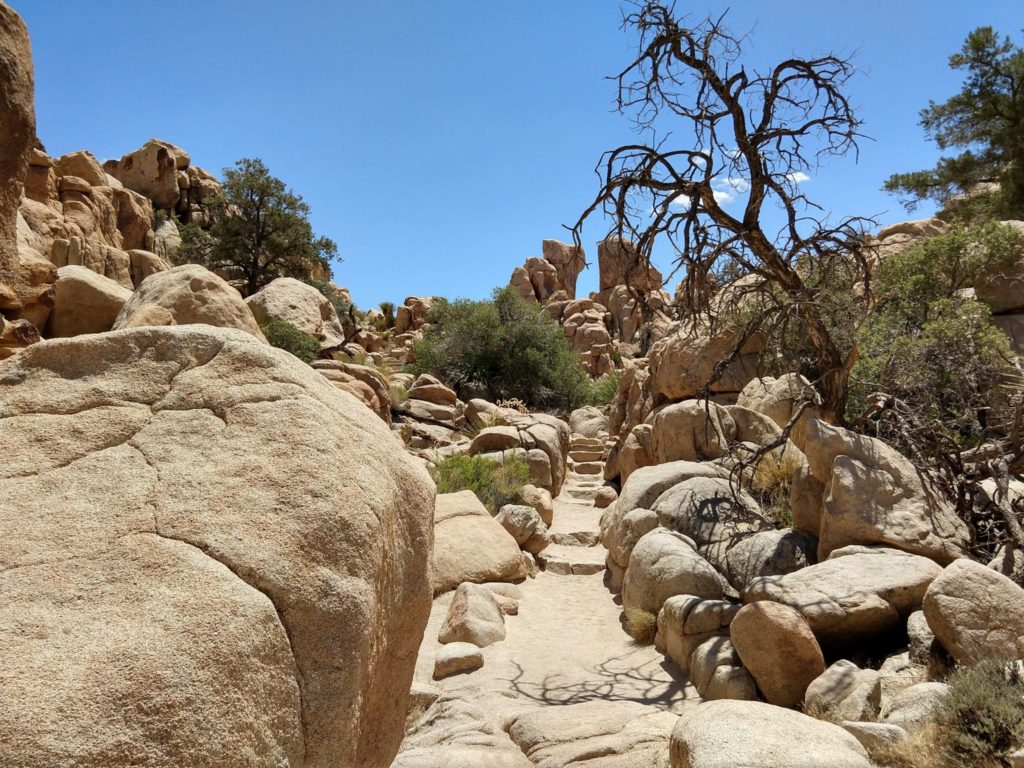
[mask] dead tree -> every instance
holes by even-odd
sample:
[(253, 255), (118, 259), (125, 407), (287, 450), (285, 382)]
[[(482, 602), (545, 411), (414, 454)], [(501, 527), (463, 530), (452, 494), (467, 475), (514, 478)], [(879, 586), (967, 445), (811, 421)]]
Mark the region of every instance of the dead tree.
[[(598, 211), (613, 222), (611, 233), (635, 241), (644, 267), (650, 265), (653, 252), (670, 251), (676, 267), (693, 276), (723, 275), (746, 289), (729, 294), (746, 307), (740, 339), (755, 332), (772, 333), (795, 323), (812, 351), (812, 377), (823, 394), (824, 416), (841, 421), (847, 398), (847, 380), (857, 353), (852, 333), (838, 339), (823, 303), (824, 276), (841, 270), (865, 295), (871, 283), (861, 245), (872, 220), (854, 216), (830, 224), (822, 209), (801, 191), (800, 183), (827, 158), (856, 152), (861, 126), (843, 89), (855, 70), (850, 61), (835, 55), (783, 61), (765, 72), (747, 70), (740, 62), (741, 40), (722, 27), (723, 16), (691, 26), (668, 5), (647, 1), (625, 16), (623, 27), (639, 33), (639, 55), (617, 75), (619, 112), (633, 118), (639, 133), (651, 141), (621, 146), (605, 153), (597, 167), (602, 188), (572, 229), (578, 243), (583, 223)], [(672, 149), (656, 137), (663, 128), (671, 128), (674, 137), (685, 137), (692, 148)], [(706, 291), (707, 279), (686, 280), (686, 293)], [(688, 306), (710, 307), (709, 297), (687, 295)], [(719, 302), (714, 314), (724, 313)]]

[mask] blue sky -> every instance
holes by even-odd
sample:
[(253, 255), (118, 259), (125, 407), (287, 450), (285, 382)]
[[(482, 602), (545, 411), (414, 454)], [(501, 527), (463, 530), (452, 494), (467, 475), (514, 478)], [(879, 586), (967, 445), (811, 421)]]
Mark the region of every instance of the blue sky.
[[(614, 84), (605, 79), (627, 63), (635, 40), (619, 28), (621, 16), (617, 0), (392, 0), (385, 2), (345, 0), (185, 0), (171, 4), (146, 0), (7, 0), (25, 19), (31, 31), (36, 70), (38, 133), (52, 156), (87, 148), (102, 160), (120, 156), (156, 136), (188, 149), (195, 163), (216, 172), (241, 157), (257, 156), (310, 203), (315, 230), (336, 240), (345, 261), (335, 267), (335, 278), (363, 308), (410, 295), (485, 296), (550, 237), (569, 239), (561, 225), (573, 223), (598, 189), (593, 169), (602, 151), (635, 138), (627, 121), (613, 112)], [(860, 72), (848, 89), (873, 141), (863, 141), (859, 161), (839, 160), (817, 171), (803, 189), (835, 215), (877, 215), (882, 224), (909, 218), (895, 199), (878, 190), (889, 173), (929, 167), (939, 155), (917, 126), (919, 108), (955, 93), (961, 78), (945, 65), (968, 31), (985, 23), (1020, 40), (1021, 0), (738, 1), (685, 3), (698, 16), (730, 10), (730, 27), (752, 33), (746, 48), (753, 63), (826, 52), (855, 53)], [(582, 294), (597, 287), (596, 246), (606, 226), (595, 222), (583, 235), (591, 268), (579, 279)]]

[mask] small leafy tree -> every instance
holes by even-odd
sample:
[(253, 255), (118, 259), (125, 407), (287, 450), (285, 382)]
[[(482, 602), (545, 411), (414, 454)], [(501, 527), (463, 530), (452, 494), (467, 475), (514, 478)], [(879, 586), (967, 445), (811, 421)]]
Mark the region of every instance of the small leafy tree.
[(920, 114), (920, 124), (941, 150), (962, 149), (959, 155), (942, 157), (933, 169), (892, 175), (885, 185), (886, 191), (908, 195), (905, 203), (911, 209), (919, 200), (930, 199), (942, 204), (958, 193), (968, 192), (978, 185), (997, 181), (1001, 189), (991, 202), (989, 215), (1017, 216), (1024, 212), (1024, 52), (1006, 37), (1001, 38), (991, 27), (980, 27), (968, 35), (960, 51), (949, 58), (950, 68), (966, 71), (966, 77), (961, 91), (942, 103), (931, 102)]
[(279, 179), (271, 175), (266, 165), (259, 159), (242, 158), (233, 168), (225, 168), (222, 195), (210, 204), (214, 222), (207, 232), (189, 224), (182, 228), (182, 244), (177, 257), (178, 263), (198, 263), (212, 270), (223, 270), (242, 279), (247, 294), (252, 294), (276, 278), (284, 276), (307, 280), (337, 259), (337, 245), (328, 238), (315, 236), (309, 221), (309, 205)]
[(451, 302), (440, 300), (435, 302), (428, 315), (429, 326), (415, 348), (414, 373), (433, 373), (457, 388), (471, 382), (485, 386), (492, 400), (507, 398), (519, 398), (531, 406), (573, 408), (585, 399), (589, 391), (588, 380), (578, 355), (571, 350), (560, 327), (542, 307), (526, 303), (511, 287), (496, 290), (491, 301), (458, 300)]
[[(870, 409), (869, 396), (880, 392), (912, 411), (915, 424), (948, 443), (945, 447), (956, 449), (977, 444), (985, 435), (989, 410), (1003, 384), (1010, 352), (1005, 335), (991, 323), (989, 309), (965, 291), (986, 272), (1013, 263), (1020, 237), (1013, 229), (994, 222), (972, 229), (957, 225), (947, 234), (927, 239), (904, 252), (886, 257), (878, 267), (874, 290), (875, 305), (859, 333), (859, 359), (851, 374), (850, 418)], [(879, 425), (882, 435), (908, 449), (905, 428), (895, 430), (883, 420)]]
[(393, 302), (380, 302), (380, 309), (383, 316), (385, 329), (393, 328), (395, 324), (395, 306)]

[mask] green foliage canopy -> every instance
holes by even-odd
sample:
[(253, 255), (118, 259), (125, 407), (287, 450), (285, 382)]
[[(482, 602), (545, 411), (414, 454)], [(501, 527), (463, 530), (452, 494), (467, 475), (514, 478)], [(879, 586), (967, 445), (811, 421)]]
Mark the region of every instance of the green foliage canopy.
[(491, 301), (458, 300), (450, 302), (442, 299), (435, 302), (428, 315), (429, 327), (415, 347), (414, 373), (432, 373), (456, 388), (471, 382), (485, 386), (493, 400), (517, 398), (534, 407), (573, 408), (585, 401), (589, 393), (589, 381), (577, 354), (571, 350), (561, 328), (542, 307), (526, 303), (511, 287), (495, 290)]
[(933, 169), (892, 175), (885, 185), (887, 191), (908, 195), (907, 205), (912, 208), (916, 200), (929, 199), (945, 204), (954, 194), (965, 192), (982, 182), (999, 182), (1002, 191), (990, 202), (987, 214), (1008, 217), (1019, 216), (1024, 210), (1024, 52), (1006, 37), (1000, 38), (991, 27), (981, 27), (968, 34), (961, 50), (949, 58), (950, 68), (966, 71), (966, 77), (961, 91), (942, 103), (931, 102), (921, 113), (921, 124), (927, 134), (943, 150), (955, 148), (964, 150), (955, 156), (943, 156)]
[(261, 327), (262, 332), (272, 346), (289, 352), (304, 362), (310, 363), (319, 357), (320, 349), (320, 342), (311, 335), (282, 320), (273, 320)]
[(207, 232), (191, 224), (182, 228), (182, 244), (177, 258), (180, 263), (198, 263), (212, 270), (224, 270), (241, 278), (245, 283), (247, 294), (252, 294), (276, 278), (284, 276), (308, 280), (338, 259), (336, 244), (328, 238), (315, 236), (308, 218), (310, 206), (279, 179), (271, 175), (266, 165), (259, 159), (243, 158), (232, 168), (225, 169), (222, 195), (211, 203), (213, 223)]

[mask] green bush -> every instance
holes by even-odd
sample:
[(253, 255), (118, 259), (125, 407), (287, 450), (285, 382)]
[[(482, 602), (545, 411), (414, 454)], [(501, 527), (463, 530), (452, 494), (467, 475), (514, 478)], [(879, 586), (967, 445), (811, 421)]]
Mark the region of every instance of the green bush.
[(947, 743), (948, 753), (954, 765), (975, 766), (1002, 756), (1024, 743), (1024, 684), (1019, 673), (1004, 662), (989, 660), (956, 672), (950, 681), (949, 691), (936, 712), (936, 722)]
[[(1006, 336), (991, 324), (989, 308), (963, 292), (983, 274), (1013, 260), (1019, 237), (1008, 227), (993, 223), (971, 229), (955, 226), (949, 234), (930, 238), (903, 253), (893, 255), (881, 261), (874, 287), (875, 305), (858, 333), (858, 360), (851, 373), (848, 417), (852, 419), (865, 410), (867, 397), (878, 390), (900, 399), (914, 410), (918, 421), (947, 432), (951, 439), (965, 447), (976, 443), (985, 431), (989, 407), (997, 400), (1010, 352)], [(899, 435), (881, 435), (899, 443)]]
[(316, 338), (281, 320), (273, 320), (261, 327), (262, 332), (272, 346), (282, 349), (292, 354), (304, 362), (309, 363), (318, 358), (320, 351), (320, 343)]
[(613, 401), (619, 386), (622, 376), (621, 372), (616, 371), (605, 375), (595, 381), (591, 384), (587, 398), (587, 404), (598, 406), (610, 404)]
[(472, 490), (488, 510), (494, 515), (504, 505), (518, 502), (522, 487), (529, 482), (528, 466), (523, 462), (513, 459), (495, 461), (483, 456), (461, 456), (447, 457), (436, 463), (431, 472), (439, 493), (449, 493), (465, 490)]
[(589, 391), (589, 380), (582, 367), (579, 355), (571, 350), (561, 328), (542, 307), (526, 303), (512, 288), (497, 289), (491, 301), (458, 300), (451, 302), (440, 300), (435, 302), (428, 315), (430, 326), (416, 345), (413, 374), (431, 373), (457, 389), (467, 383), (475, 383), (487, 388), (491, 400), (518, 398), (532, 407), (571, 409), (585, 402)]

